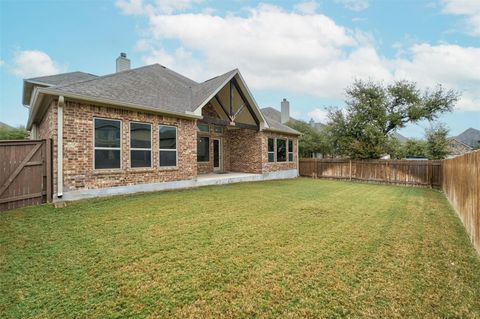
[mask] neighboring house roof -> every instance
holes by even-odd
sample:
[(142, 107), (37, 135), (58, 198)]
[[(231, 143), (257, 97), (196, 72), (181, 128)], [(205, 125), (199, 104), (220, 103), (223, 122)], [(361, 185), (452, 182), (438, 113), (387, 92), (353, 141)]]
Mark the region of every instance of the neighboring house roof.
[(395, 132), (391, 135), (399, 141), (403, 143), (404, 142), (408, 141), (408, 138), (407, 138), (399, 133)]
[(459, 135), (453, 138), (460, 142), (469, 146), (473, 148), (474, 147), (480, 144), (480, 130), (472, 128), (469, 128)]
[(472, 149), (474, 148), (472, 147), (471, 146), (467, 144), (462, 142), (455, 137), (453, 137), (448, 139), (451, 145), (453, 144), (460, 145), (471, 150)]
[[(251, 96), (238, 70), (234, 69), (226, 73), (203, 82), (199, 83), (190, 79), (159, 64), (155, 64), (102, 76), (97, 76), (86, 73), (78, 72), (29, 79), (25, 80), (26, 85), (40, 85), (39, 93), (53, 95), (63, 95), (67, 97), (82, 99), (117, 105), (121, 105), (135, 108), (169, 113), (174, 115), (200, 118), (199, 109), (208, 102), (234, 77), (251, 100), (256, 108), (258, 117), (268, 125), (264, 129), (278, 131), (293, 134), (300, 134), (300, 133), (274, 120), (264, 118), (262, 113)], [(31, 124), (31, 117), (27, 126)], [(30, 116), (35, 117), (36, 113)]]
[(5, 123), (1, 122), (0, 123), (0, 128), (11, 129), (13, 129), (13, 127)]

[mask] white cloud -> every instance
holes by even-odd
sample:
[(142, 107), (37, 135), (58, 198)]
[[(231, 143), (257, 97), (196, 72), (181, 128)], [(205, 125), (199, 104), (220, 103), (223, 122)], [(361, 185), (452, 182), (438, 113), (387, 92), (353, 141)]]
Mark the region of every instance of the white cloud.
[(442, 11), (443, 13), (464, 16), (466, 20), (466, 32), (472, 35), (476, 36), (480, 36), (480, 0), (442, 0), (441, 2), (443, 6)]
[(150, 14), (170, 14), (174, 12), (187, 10), (191, 8), (194, 4), (202, 2), (204, 0), (157, 0), (152, 3), (144, 3), (143, 0), (117, 0), (115, 4), (124, 14), (131, 15), (139, 15), (147, 13)]
[(26, 78), (40, 76), (45, 75), (49, 75), (61, 73), (61, 67), (51, 59), (49, 55), (44, 52), (37, 50), (25, 50), (23, 51), (15, 51), (13, 59), (13, 64), (10, 71), (15, 75), (21, 77)]
[(312, 118), (315, 122), (326, 123), (328, 119), (328, 111), (323, 110), (319, 108), (315, 108), (315, 109), (309, 112), (308, 113), (309, 118)]
[(143, 0), (117, 0), (115, 4), (124, 14), (131, 15), (140, 15), (145, 13), (145, 9), (144, 5)]
[(391, 67), (394, 70), (396, 79), (410, 79), (415, 81), (422, 87), (433, 86), (441, 84), (448, 88), (456, 89), (462, 93), (462, 98), (456, 107), (461, 110), (475, 110), (480, 111), (480, 93), (478, 90), (480, 83), (480, 48), (470, 47), (463, 47), (456, 45), (440, 44), (442, 45), (418, 44), (412, 46), (410, 49), (411, 58), (394, 60)]
[(335, 0), (335, 2), (341, 4), (346, 8), (350, 10), (357, 11), (362, 11), (366, 9), (370, 6), (370, 0)]
[[(200, 81), (238, 67), (252, 88), (259, 89), (290, 90), (299, 93), (306, 93), (329, 99), (344, 99), (344, 89), (355, 79), (370, 79), (388, 82), (398, 79), (416, 80), (422, 87), (433, 86), (439, 83), (462, 92), (463, 97), (458, 106), (461, 110), (480, 110), (480, 93), (476, 88), (480, 87), (480, 48), (445, 44), (435, 45), (422, 43), (400, 48), (403, 53), (397, 57), (387, 58), (378, 53), (374, 39), (370, 34), (346, 28), (321, 13), (305, 15), (296, 11), (288, 12), (276, 6), (263, 4), (247, 10), (247, 14), (238, 15), (231, 13), (224, 16), (207, 13), (158, 14), (150, 12), (145, 14), (149, 20), (149, 29), (136, 47), (143, 50), (143, 63), (159, 63)], [(161, 46), (164, 39), (173, 39), (180, 44), (174, 48)]]
[(299, 12), (305, 14), (315, 14), (316, 11), (318, 7), (318, 3), (315, 1), (306, 1), (298, 3), (294, 7), (294, 9)]
[(3, 61), (0, 57), (0, 67), (1, 67), (5, 64), (4, 59)]

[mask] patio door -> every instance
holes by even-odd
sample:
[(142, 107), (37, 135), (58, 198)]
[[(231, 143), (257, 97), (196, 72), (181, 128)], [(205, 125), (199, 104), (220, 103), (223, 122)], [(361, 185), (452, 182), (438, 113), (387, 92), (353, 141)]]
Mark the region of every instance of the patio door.
[(213, 161), (214, 171), (222, 171), (223, 168), (222, 144), (220, 139), (213, 139)]

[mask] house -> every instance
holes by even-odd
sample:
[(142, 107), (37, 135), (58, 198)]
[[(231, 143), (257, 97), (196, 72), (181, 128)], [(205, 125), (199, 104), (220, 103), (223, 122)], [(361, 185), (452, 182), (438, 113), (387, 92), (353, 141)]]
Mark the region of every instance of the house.
[(0, 129), (4, 129), (9, 130), (14, 129), (13, 127), (7, 124), (0, 121)]
[(471, 147), (472, 149), (476, 147), (480, 146), (480, 130), (472, 128), (469, 128), (457, 136), (452, 138), (458, 141)]
[[(216, 181), (214, 173), (236, 172), (250, 180), (298, 177), (298, 132), (262, 113), (238, 69), (199, 83), (158, 64), (130, 69), (130, 61), (123, 52), (117, 59), (117, 72), (103, 76), (80, 72), (76, 72), (26, 79), (23, 86), (23, 103), (30, 109), (27, 127), (32, 133), (33, 139), (53, 139), (53, 161), (54, 197), (65, 200), (114, 194), (198, 186), (208, 184), (204, 176)], [(232, 178), (224, 181), (236, 181)]]
[(449, 158), (465, 154), (470, 152), (474, 149), (471, 146), (460, 141), (456, 138), (451, 138), (449, 139), (448, 140), (448, 149), (449, 153), (448, 154), (448, 158)]

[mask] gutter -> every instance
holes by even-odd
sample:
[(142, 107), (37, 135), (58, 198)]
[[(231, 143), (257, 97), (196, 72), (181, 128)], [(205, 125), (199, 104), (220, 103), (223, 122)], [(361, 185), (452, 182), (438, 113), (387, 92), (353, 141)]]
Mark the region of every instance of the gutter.
[(63, 195), (63, 110), (65, 105), (63, 96), (59, 96), (57, 107), (57, 198), (61, 198)]

